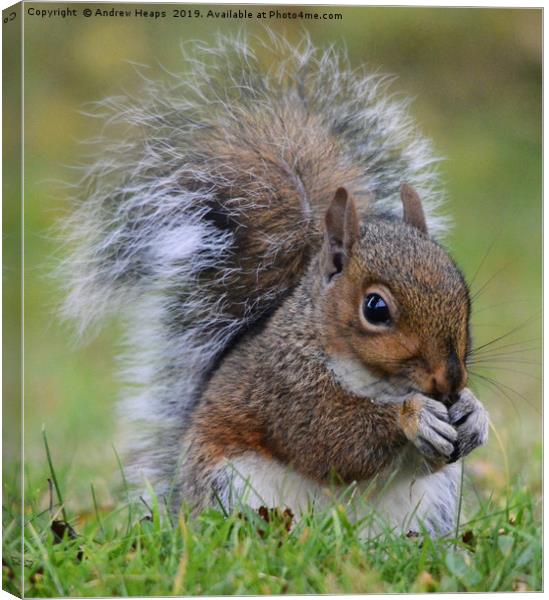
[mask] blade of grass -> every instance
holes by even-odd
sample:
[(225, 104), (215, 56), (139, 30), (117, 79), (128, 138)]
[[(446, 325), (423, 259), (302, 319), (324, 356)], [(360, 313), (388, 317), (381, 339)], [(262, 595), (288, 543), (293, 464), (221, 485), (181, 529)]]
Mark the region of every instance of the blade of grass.
[(125, 492), (128, 505), (128, 520), (126, 536), (130, 534), (132, 523), (132, 510), (130, 497), (128, 484), (125, 475), (121, 460), (117, 451), (114, 445), (112, 445), (113, 451), (114, 451), (119, 468), (122, 478)]
[(36, 531), (31, 523), (28, 523), (27, 526), (33, 537), (40, 553), (42, 558), (44, 568), (49, 572), (56, 589), (60, 596), (66, 596), (65, 592), (55, 569), (46, 549), (43, 544), (38, 533)]
[(509, 511), (508, 501), (510, 494), (510, 472), (506, 448), (497, 429), (493, 424), (491, 420), (489, 423), (490, 429), (493, 433), (500, 448), (502, 455), (504, 464), (505, 480), (505, 490), (506, 506), (507, 520)]
[(44, 443), (49, 467), (51, 476), (61, 508), (64, 521), (68, 523), (68, 520), (63, 500), (61, 491), (56, 475), (47, 439), (45, 425), (43, 425), (42, 428), (43, 439)]
[(91, 492), (94, 506), (94, 510), (96, 515), (96, 518), (102, 534), (105, 535), (105, 531), (99, 515), (99, 511), (96, 497), (94, 488), (93, 483), (90, 483)]
[(454, 545), (456, 546), (457, 544), (459, 532), (461, 512), (462, 508), (463, 489), (464, 479), (464, 466), (465, 464), (462, 458), (461, 464), (460, 483), (460, 487), (458, 501), (457, 513), (456, 517), (455, 540)]

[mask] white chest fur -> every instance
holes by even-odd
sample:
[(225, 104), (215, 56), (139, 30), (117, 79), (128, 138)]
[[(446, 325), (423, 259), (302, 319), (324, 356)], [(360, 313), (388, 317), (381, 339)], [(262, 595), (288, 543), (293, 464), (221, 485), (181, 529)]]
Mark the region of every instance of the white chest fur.
[(388, 403), (390, 404), (403, 402), (403, 394), (392, 386), (387, 379), (374, 376), (366, 367), (363, 363), (355, 359), (338, 357), (332, 357), (328, 362), (328, 366), (339, 385), (349, 392), (359, 397), (366, 398), (372, 398), (379, 403)]
[(368, 515), (371, 519), (366, 519), (365, 535), (375, 535), (385, 524), (404, 532), (409, 530), (420, 531), (420, 523), (433, 533), (445, 534), (452, 529), (456, 514), (458, 470), (457, 465), (449, 465), (436, 473), (418, 476), (410, 467), (401, 467), (393, 472), (381, 475), (372, 483), (359, 482), (349, 487), (323, 485), (303, 476), (291, 468), (274, 460), (265, 458), (253, 453), (249, 453), (226, 464), (232, 473), (231, 504), (241, 501), (256, 509), (262, 506), (288, 508), (299, 518), (310, 506), (320, 510), (335, 501), (341, 502), (347, 506), (348, 514), (355, 519), (362, 519)]

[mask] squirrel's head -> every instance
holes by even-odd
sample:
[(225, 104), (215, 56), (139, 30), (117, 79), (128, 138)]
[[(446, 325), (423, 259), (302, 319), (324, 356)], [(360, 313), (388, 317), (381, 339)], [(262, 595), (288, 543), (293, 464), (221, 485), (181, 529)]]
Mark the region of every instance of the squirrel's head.
[(470, 343), (469, 331), (470, 301), (467, 285), (460, 271), (445, 250), (429, 237), (420, 198), (410, 186), (404, 184), (400, 190), (404, 211), (404, 220), (375, 217), (367, 218), (361, 223), (353, 200), (344, 188), (338, 189), (325, 216), (324, 242), (318, 264), (321, 272), (318, 303), (322, 320), (323, 346), (332, 368), (341, 384), (352, 392), (364, 396), (391, 399), (414, 391), (442, 399), (451, 398), (467, 384), (465, 359)]

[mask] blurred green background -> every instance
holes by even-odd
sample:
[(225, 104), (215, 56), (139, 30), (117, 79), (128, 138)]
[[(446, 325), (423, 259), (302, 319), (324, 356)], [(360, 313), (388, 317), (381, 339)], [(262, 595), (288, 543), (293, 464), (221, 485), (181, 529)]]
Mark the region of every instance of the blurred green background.
[[(467, 474), (480, 495), (504, 489), (507, 472), (537, 493), (541, 493), (541, 108), (542, 11), (534, 10), (443, 8), (367, 8), (317, 7), (318, 12), (339, 12), (344, 19), (336, 21), (266, 21), (268, 26), (297, 41), (303, 26), (318, 44), (346, 45), (353, 66), (366, 65), (398, 76), (392, 89), (416, 97), (411, 110), (441, 155), (448, 159), (440, 166), (449, 194), (447, 209), (456, 223), (447, 243), (476, 291), (483, 290), (475, 301), (474, 332), (477, 346), (517, 329), (494, 345), (493, 358), (477, 370), (497, 383), (473, 379), (473, 387), (489, 409), (497, 435), (492, 434), (489, 445), (467, 459)], [(152, 66), (149, 75), (162, 67), (177, 71), (180, 65), (180, 42), (192, 38), (206, 40), (215, 33), (242, 29), (265, 36), (259, 21), (95, 18), (48, 19), (26, 16), (25, 25), (25, 457), (28, 489), (47, 501), (47, 484), (41, 426), (45, 423), (52, 452), (69, 505), (82, 511), (91, 505), (90, 483), (94, 484), (100, 505), (107, 506), (115, 502), (116, 461), (112, 446), (117, 444), (115, 399), (120, 386), (116, 378), (119, 329), (114, 321), (86, 347), (73, 345), (70, 329), (58, 322), (55, 312), (60, 300), (59, 286), (51, 276), (52, 266), (64, 251), (51, 230), (70, 206), (70, 193), (58, 183), (75, 180), (69, 165), (77, 163), (84, 150), (80, 142), (97, 134), (97, 123), (78, 113), (84, 103), (139, 86), (139, 79), (127, 60)], [(40, 4), (39, 8), (60, 8), (66, 5)]]

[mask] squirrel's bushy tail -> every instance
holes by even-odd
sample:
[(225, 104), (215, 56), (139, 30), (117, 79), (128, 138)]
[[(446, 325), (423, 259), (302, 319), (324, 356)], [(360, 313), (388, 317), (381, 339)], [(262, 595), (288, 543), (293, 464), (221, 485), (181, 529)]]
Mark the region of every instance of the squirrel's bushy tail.
[(319, 51), (306, 39), (296, 47), (269, 33), (267, 43), (243, 38), (220, 38), (212, 45), (195, 44), (183, 46), (184, 64), (182, 75), (164, 74), (161, 79), (148, 79), (144, 70), (140, 95), (109, 98), (97, 104), (94, 114), (106, 124), (98, 142), (100, 153), (79, 184), (80, 200), (65, 229), (75, 249), (62, 269), (70, 287), (64, 307), (65, 315), (77, 319), (82, 331), (99, 322), (108, 313), (119, 313), (129, 322), (125, 376), (129, 384), (122, 410), (134, 433), (129, 455), (134, 477), (145, 476), (161, 494), (167, 491), (179, 457), (179, 445), (188, 417), (216, 360), (235, 338), (275, 306), (298, 281), (309, 258), (320, 242), (322, 212), (337, 187), (344, 185), (353, 192), (363, 212), (400, 212), (399, 186), (405, 180), (415, 187), (422, 197), (432, 235), (441, 232), (445, 222), (434, 215), (440, 199), (431, 145), (418, 134), (407, 112), (407, 101), (387, 95), (387, 77), (351, 70), (345, 57), (331, 49)]

